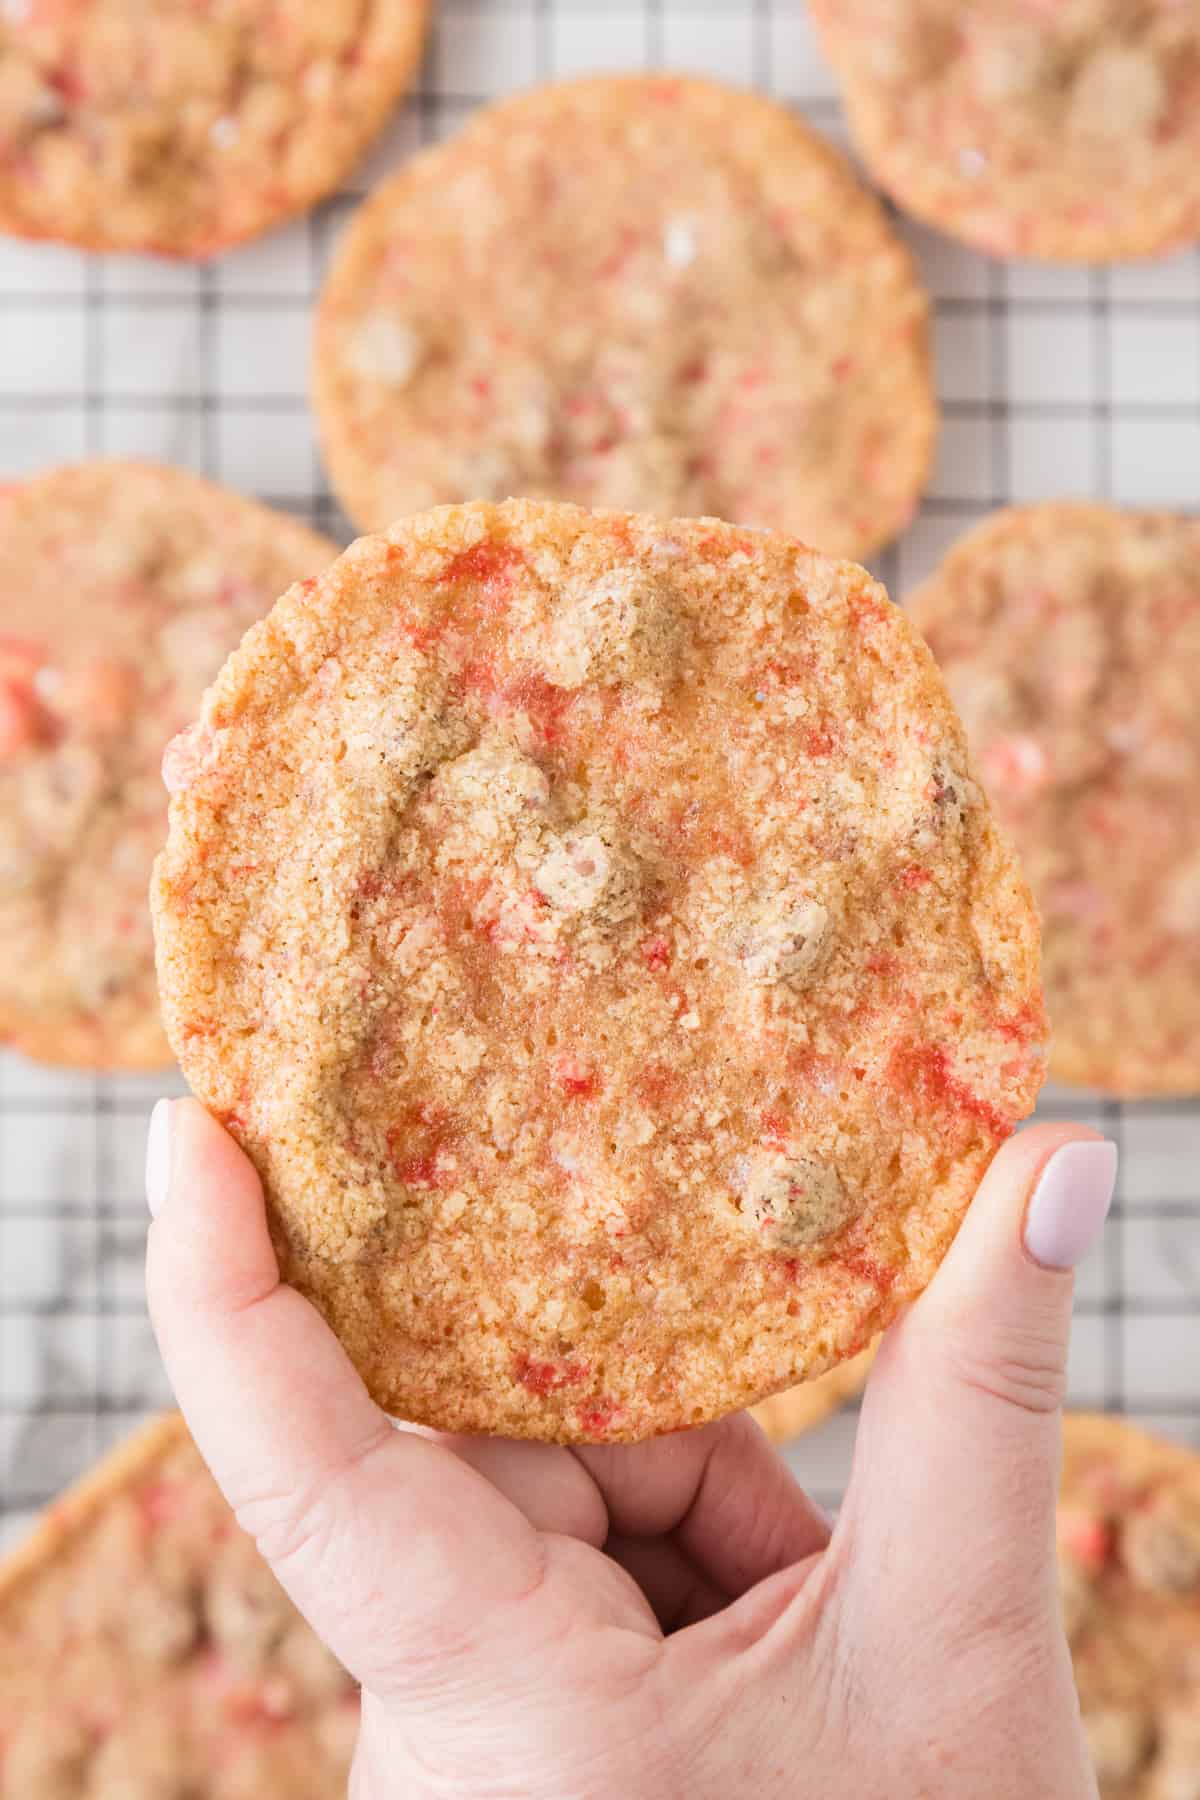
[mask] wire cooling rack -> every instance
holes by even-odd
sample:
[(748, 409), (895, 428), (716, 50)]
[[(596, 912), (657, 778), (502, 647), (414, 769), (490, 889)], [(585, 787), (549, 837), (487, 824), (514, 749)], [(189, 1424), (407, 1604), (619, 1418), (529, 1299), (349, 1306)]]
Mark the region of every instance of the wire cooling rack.
[[(0, 479), (89, 454), (149, 455), (191, 467), (305, 516), (344, 541), (350, 534), (326, 488), (305, 393), (310, 310), (334, 237), (367, 187), (415, 147), (453, 132), (478, 103), (540, 80), (591, 70), (675, 66), (753, 85), (794, 106), (837, 141), (845, 142), (842, 113), (798, 0), (443, 0), (419, 88), (351, 188), (293, 227), (202, 269), (0, 242)], [(993, 264), (905, 225), (936, 300), (938, 375), (945, 420), (939, 465), (917, 524), (878, 564), (893, 593), (902, 596), (962, 530), (996, 504), (1079, 494), (1192, 509), (1200, 505), (1200, 254), (1101, 272)], [(179, 1083), (63, 1074), (0, 1056), (0, 1534), (12, 1536), (35, 1509), (168, 1395), (143, 1308), (142, 1148), (150, 1101)], [(1043, 1102), (1043, 1114), (1082, 1116), (1119, 1140), (1124, 1154), (1121, 1192), (1105, 1243), (1081, 1274), (1071, 1372), (1072, 1403), (1116, 1409), (1200, 1443), (1200, 1105), (1124, 1106), (1058, 1092)], [(801, 1442), (792, 1459), (818, 1495), (835, 1498), (844, 1479), (854, 1432), (852, 1411)]]

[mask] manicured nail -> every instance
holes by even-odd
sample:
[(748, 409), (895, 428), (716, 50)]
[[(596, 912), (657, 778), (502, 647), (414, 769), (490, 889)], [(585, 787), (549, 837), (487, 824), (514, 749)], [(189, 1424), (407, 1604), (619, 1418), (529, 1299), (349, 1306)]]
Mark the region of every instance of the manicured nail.
[(145, 1174), (146, 1196), (151, 1217), (157, 1216), (168, 1195), (171, 1172), (171, 1119), (172, 1101), (166, 1098), (157, 1100), (152, 1112), (148, 1130)]
[(1118, 1156), (1116, 1144), (1106, 1140), (1075, 1140), (1061, 1146), (1046, 1163), (1028, 1204), (1024, 1232), (1025, 1249), (1036, 1262), (1050, 1269), (1073, 1269), (1082, 1261), (1100, 1234), (1111, 1205), (1117, 1173)]

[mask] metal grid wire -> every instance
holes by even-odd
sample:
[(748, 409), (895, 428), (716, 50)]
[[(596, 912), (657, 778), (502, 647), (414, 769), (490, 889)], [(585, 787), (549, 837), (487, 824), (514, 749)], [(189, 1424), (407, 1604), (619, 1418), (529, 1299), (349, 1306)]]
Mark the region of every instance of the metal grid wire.
[[(305, 391), (310, 308), (336, 233), (368, 187), (414, 147), (452, 133), (476, 104), (536, 81), (591, 70), (673, 66), (751, 84), (794, 106), (840, 143), (846, 138), (833, 84), (813, 42), (800, 0), (443, 0), (419, 88), (351, 187), (303, 222), (202, 269), (0, 242), (0, 479), (87, 454), (148, 455), (188, 466), (305, 516), (344, 541), (350, 534), (324, 482)], [(1079, 494), (1190, 508), (1200, 505), (1200, 255), (1100, 272), (993, 264), (905, 224), (937, 302), (938, 375), (945, 420), (940, 461), (919, 520), (878, 568), (901, 597), (963, 529), (996, 504)], [(163, 1081), (61, 1074), (0, 1056), (0, 1534), (6, 1534), (168, 1395), (143, 1310), (142, 1150), (147, 1112)], [(1081, 1274), (1071, 1378), (1072, 1403), (1118, 1409), (1200, 1443), (1200, 1105), (1127, 1106), (1056, 1093), (1042, 1113), (1084, 1116), (1122, 1143), (1123, 1183), (1107, 1241)], [(843, 1483), (854, 1427), (849, 1413), (803, 1442), (793, 1458), (815, 1491), (831, 1498)]]

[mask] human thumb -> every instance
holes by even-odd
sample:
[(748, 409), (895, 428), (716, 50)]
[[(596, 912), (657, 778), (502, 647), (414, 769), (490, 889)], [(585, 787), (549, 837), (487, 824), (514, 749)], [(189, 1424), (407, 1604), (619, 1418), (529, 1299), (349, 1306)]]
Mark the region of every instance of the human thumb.
[(887, 1568), (889, 1581), (913, 1586), (914, 1616), (959, 1614), (970, 1633), (1011, 1624), (1015, 1631), (1055, 1615), (1054, 1526), (1074, 1270), (1099, 1235), (1113, 1196), (1117, 1162), (1116, 1146), (1075, 1124), (1039, 1125), (1009, 1141), (994, 1158), (949, 1254), (926, 1292), (886, 1339), (865, 1402), (844, 1522), (866, 1567)]

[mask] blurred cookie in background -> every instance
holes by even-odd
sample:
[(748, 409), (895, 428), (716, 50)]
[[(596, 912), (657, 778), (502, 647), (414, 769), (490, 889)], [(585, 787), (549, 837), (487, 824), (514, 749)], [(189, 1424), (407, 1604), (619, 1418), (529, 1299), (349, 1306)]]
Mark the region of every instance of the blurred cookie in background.
[(1061, 1593), (1085, 1728), (1103, 1800), (1195, 1800), (1200, 1794), (1200, 1455), (1146, 1435), (1116, 1417), (1068, 1416), (1065, 1422), (1065, 1455), (1058, 1523)]
[(1057, 5), (1010, 0), (812, 0), (811, 10), (841, 81), (853, 135), (873, 173), (900, 205), (932, 225), (994, 255), (1101, 263), (1148, 256), (1200, 239), (1200, 10), (1193, 1), (1063, 0)]
[(343, 240), (319, 305), (314, 394), (333, 481), (349, 513), (368, 530), (435, 503), (516, 496), (563, 499), (666, 517), (710, 515), (794, 534), (831, 554), (863, 555), (908, 523), (929, 470), (937, 418), (929, 368), (928, 304), (908, 252), (842, 157), (790, 113), (765, 99), (695, 78), (594, 78), (546, 87), (478, 113), (456, 138), (413, 159), (366, 202)]
[(294, 578), (318, 572), (338, 554), (335, 546), (290, 518), (182, 471), (148, 464), (100, 461), (58, 469), (0, 492), (0, 1040), (44, 1061), (108, 1069), (163, 1068), (172, 1060), (160, 1025), (147, 894), (152, 860), (166, 835), (166, 810), (159, 769), (164, 747), (196, 711), (203, 691), (247, 628)]
[(0, 229), (25, 237), (52, 238), (89, 248), (205, 258), (311, 207), (334, 188), (360, 158), (416, 72), (426, 29), (429, 0), (220, 0), (205, 6), (182, 0), (90, 0), (85, 6), (53, 0), (16, 0), (0, 10)]
[(865, 1385), (877, 1348), (877, 1342), (848, 1361), (835, 1367), (813, 1381), (784, 1391), (749, 1409), (772, 1443), (781, 1445), (817, 1426), (846, 1403), (860, 1394)]
[(234, 1800), (286, 1795), (288, 1800), (332, 1800), (344, 1794), (358, 1729), (359, 1701), (355, 1684), (303, 1621), (231, 1514), (177, 1415), (155, 1423), (124, 1444), (48, 1511), (28, 1541), (0, 1565), (0, 1794), (7, 1800), (109, 1800), (118, 1795)]
[(911, 602), (912, 615), (936, 654), (965, 725), (979, 776), (1013, 838), (1043, 914), (1045, 995), (1054, 1033), (1051, 1075), (1129, 1097), (1200, 1092), (1200, 704), (1200, 520), (1064, 502), (994, 514), (963, 539)]

